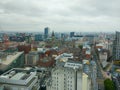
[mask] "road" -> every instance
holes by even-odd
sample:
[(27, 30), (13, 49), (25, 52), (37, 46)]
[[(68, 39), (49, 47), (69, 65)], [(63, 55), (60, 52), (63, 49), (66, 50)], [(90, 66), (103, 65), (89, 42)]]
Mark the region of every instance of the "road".
[(99, 62), (99, 59), (94, 49), (94, 46), (92, 49), (93, 55), (93, 59), (96, 63), (97, 68), (96, 66), (97, 70), (97, 80), (98, 86), (96, 87), (97, 89), (95, 90), (104, 90), (104, 81), (105, 77), (104, 79), (105, 75), (105, 74)]
[(96, 66), (93, 66), (92, 64), (92, 78), (93, 90), (98, 90), (98, 89), (97, 76), (97, 71), (96, 68), (97, 70)]

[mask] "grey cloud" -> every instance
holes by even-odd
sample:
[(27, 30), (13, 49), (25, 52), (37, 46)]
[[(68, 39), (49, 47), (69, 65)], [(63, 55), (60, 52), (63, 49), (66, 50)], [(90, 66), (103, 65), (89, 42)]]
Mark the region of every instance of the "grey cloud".
[(106, 29), (112, 30), (115, 28), (113, 27), (118, 27), (120, 20), (120, 11), (119, 13), (120, 7), (119, 5), (120, 1), (118, 0), (103, 0), (105, 1), (97, 0), (3, 0), (1, 1), (0, 2), (0, 24), (6, 29), (24, 29), (26, 28), (27, 30), (36, 29), (44, 28), (45, 26), (49, 26), (54, 29), (59, 30), (68, 30), (72, 29), (77, 30), (81, 29), (86, 30), (93, 29), (91, 30)]
[(27, 1), (28, 0), (11, 0), (11, 2), (1, 3), (0, 4), (0, 9), (1, 7), (4, 11), (4, 14), (9, 13), (15, 13), (25, 15), (27, 15), (30, 16), (28, 15), (33, 16), (40, 16), (44, 15), (44, 12), (46, 8), (42, 7), (38, 7), (34, 4), (33, 4), (31, 0)]
[(119, 13), (120, 8), (120, 4), (119, 6), (120, 1), (118, 0), (113, 1), (115, 0), (103, 0), (105, 1), (97, 0), (85, 0), (84, 2), (80, 2), (82, 1), (80, 0), (79, 3), (78, 3), (74, 6), (75, 5), (71, 6), (71, 8), (75, 14), (76, 12), (77, 15), (81, 15), (96, 16), (102, 16), (100, 15), (105, 16), (120, 16), (120, 11)]

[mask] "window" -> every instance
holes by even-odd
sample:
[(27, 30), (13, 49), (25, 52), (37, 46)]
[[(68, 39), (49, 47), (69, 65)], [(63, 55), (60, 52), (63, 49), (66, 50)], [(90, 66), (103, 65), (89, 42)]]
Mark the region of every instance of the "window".
[(64, 80), (64, 86), (66, 82)]
[(10, 86), (4, 86), (4, 90), (12, 90)]

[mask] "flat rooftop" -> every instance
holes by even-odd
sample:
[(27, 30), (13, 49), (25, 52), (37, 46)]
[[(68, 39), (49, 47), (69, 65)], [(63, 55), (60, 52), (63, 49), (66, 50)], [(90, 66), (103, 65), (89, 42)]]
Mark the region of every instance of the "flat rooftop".
[(5, 73), (1, 75), (0, 76), (0, 83), (4, 83), (15, 84), (24, 85), (28, 83), (32, 78), (36, 76), (36, 72), (31, 72), (31, 71), (17, 68), (16, 69), (12, 69)]
[(10, 64), (18, 57), (24, 52), (17, 52), (15, 53), (9, 55), (8, 54), (6, 58), (1, 58), (0, 65), (0, 69), (3, 69)]
[(9, 79), (18, 80), (22, 79), (22, 76), (23, 78), (26, 74), (27, 73), (19, 72), (21, 73), (17, 73), (12, 77)]
[(76, 69), (78, 69), (83, 66), (81, 65), (83, 64), (71, 62), (66, 62), (64, 66), (65, 67)]
[(16, 53), (12, 55), (8, 55), (6, 58), (6, 60), (2, 60), (2, 64), (8, 65), (9, 64), (14, 61), (17, 57), (21, 55), (23, 52), (16, 52)]

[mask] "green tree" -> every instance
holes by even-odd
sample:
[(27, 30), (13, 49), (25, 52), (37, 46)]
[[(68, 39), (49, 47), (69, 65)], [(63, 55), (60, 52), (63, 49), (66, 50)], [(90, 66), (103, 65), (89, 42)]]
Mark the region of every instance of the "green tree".
[(104, 82), (104, 84), (105, 90), (115, 90), (115, 86), (112, 80), (108, 79), (107, 78)]
[(84, 45), (80, 45), (78, 46), (82, 51), (83, 46)]

